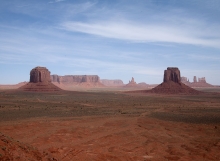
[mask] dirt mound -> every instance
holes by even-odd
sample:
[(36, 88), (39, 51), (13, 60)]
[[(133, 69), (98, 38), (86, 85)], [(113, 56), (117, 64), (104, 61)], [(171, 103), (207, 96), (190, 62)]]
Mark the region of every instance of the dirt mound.
[(189, 94), (197, 94), (202, 93), (198, 91), (189, 87), (182, 83), (178, 83), (171, 81), (166, 81), (168, 82), (164, 82), (159, 85), (151, 90), (150, 90), (147, 92), (154, 93), (170, 94), (178, 94), (182, 93)]
[(61, 89), (50, 82), (45, 82), (31, 83), (32, 82), (28, 83), (23, 86), (19, 88), (18, 89), (18, 90), (29, 91), (61, 91)]
[(41, 153), (35, 148), (34, 148), (31, 146), (21, 143), (18, 141), (16, 141), (13, 139), (0, 133), (0, 160), (3, 161), (7, 161), (14, 160), (19, 161), (30, 160), (43, 161), (56, 160), (55, 158), (51, 157), (48, 156), (48, 153)]

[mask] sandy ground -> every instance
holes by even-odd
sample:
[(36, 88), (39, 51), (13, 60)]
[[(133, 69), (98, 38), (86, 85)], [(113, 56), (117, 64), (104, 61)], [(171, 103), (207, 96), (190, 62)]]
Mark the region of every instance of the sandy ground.
[[(209, 160), (220, 161), (220, 95), (207, 93), (200, 95), (175, 95), (129, 94), (110, 92), (75, 92), (41, 93), (33, 93), (10, 91), (0, 91), (0, 130), (1, 134), (0, 147), (0, 160), (6, 160), (7, 156), (11, 160), (54, 160), (67, 161), (71, 160), (86, 161), (105, 161), (167, 161), (171, 160), (186, 161), (190, 160), (207, 161)], [(19, 154), (14, 152), (19, 150)]]

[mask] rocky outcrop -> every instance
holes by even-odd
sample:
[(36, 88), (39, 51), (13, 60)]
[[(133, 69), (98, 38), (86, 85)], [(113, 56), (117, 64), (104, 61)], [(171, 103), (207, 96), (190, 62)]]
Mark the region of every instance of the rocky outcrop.
[(195, 75), (193, 78), (193, 82), (196, 83), (197, 83), (197, 77)]
[(130, 82), (129, 80), (129, 83), (134, 84), (136, 84), (136, 81), (135, 83), (133, 76)]
[(38, 67), (40, 66), (33, 68), (30, 72), (30, 82), (24, 85), (17, 89), (27, 91), (60, 91), (61, 89), (53, 84), (51, 83), (50, 72), (46, 67)]
[(98, 75), (69, 75), (61, 76), (55, 75), (51, 75), (51, 80), (52, 82), (56, 82), (66, 84), (78, 83), (87, 82), (93, 83), (100, 82), (100, 79)]
[(202, 83), (206, 83), (206, 81), (205, 77), (201, 77), (203, 78), (198, 78), (198, 82)]
[(60, 83), (60, 80), (58, 75), (51, 75), (50, 78), (51, 78), (51, 82), (56, 82)]
[(180, 76), (180, 72), (178, 68), (174, 67), (168, 67), (167, 70), (164, 70), (164, 78), (163, 82), (165, 82), (172, 81), (176, 83), (180, 83), (181, 81)]
[(180, 72), (178, 68), (173, 68), (174, 67), (170, 68), (166, 68), (168, 69), (164, 71), (164, 79), (163, 83), (162, 83), (156, 87), (151, 90), (145, 92), (155, 93), (168, 94), (179, 94), (183, 93), (188, 94), (199, 94), (200, 92), (193, 89), (189, 87), (180, 81), (181, 76), (180, 78)]
[(137, 83), (135, 81), (133, 77), (132, 78), (129, 82), (129, 83), (124, 86), (126, 87), (137, 87)]
[[(181, 82), (190, 87), (196, 87), (194, 88), (201, 87), (212, 87), (214, 86), (210, 84), (206, 82), (206, 81), (205, 77), (199, 78), (198, 77), (198, 82), (196, 76), (193, 77), (193, 82), (189, 82), (189, 80), (187, 81), (183, 80), (185, 79), (181, 80)], [(181, 77), (181, 79), (183, 78), (187, 78), (185, 77)]]
[(30, 82), (34, 83), (43, 82), (51, 82), (50, 73), (50, 72), (47, 68), (43, 67), (38, 67), (40, 66), (33, 68), (30, 72)]
[(100, 79), (98, 75), (67, 75), (63, 76), (55, 75), (50, 75), (52, 83), (61, 88), (61, 89), (70, 90), (74, 90), (74, 87), (84, 87), (88, 88), (99, 87), (104, 87), (104, 86), (100, 81)]
[(147, 88), (150, 87), (149, 84), (145, 83), (146, 82), (142, 82), (137, 84), (139, 88), (140, 87), (146, 88), (145, 87)]
[(124, 86), (124, 85), (123, 81), (118, 79), (116, 80), (115, 80), (101, 79), (100, 82), (106, 86)]
[(187, 83), (188, 82), (187, 77), (181, 77), (181, 82), (183, 83)]

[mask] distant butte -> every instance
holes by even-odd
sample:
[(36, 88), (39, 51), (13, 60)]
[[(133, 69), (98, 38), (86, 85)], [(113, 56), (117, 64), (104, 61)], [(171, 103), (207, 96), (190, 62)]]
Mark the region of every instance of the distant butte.
[(190, 94), (199, 94), (200, 92), (196, 90), (189, 87), (181, 82), (180, 70), (178, 68), (174, 67), (168, 67), (167, 70), (164, 71), (164, 76), (163, 83), (162, 83), (151, 90), (148, 92), (154, 93), (171, 94), (179, 94), (183, 93)]
[(137, 84), (134, 79), (133, 76), (130, 82), (129, 80), (129, 83), (124, 86), (126, 87), (136, 87), (137, 85)]
[(177, 67), (169, 67), (165, 70), (164, 71), (164, 75), (163, 82), (154, 88), (150, 90), (146, 90), (132, 91), (127, 92), (130, 93), (148, 93), (165, 94), (197, 94), (202, 93), (198, 91), (189, 87), (181, 82), (181, 78), (180, 71)]
[(204, 77), (200, 78), (199, 77), (197, 82), (197, 78), (195, 75), (193, 78), (193, 82), (189, 82), (191, 81), (187, 80), (187, 77), (181, 77), (181, 82), (188, 86), (192, 87), (196, 87), (194, 88), (199, 87), (214, 87), (214, 86), (206, 82), (206, 78)]
[(30, 82), (19, 88), (18, 88), (19, 90), (28, 91), (60, 91), (61, 89), (53, 84), (51, 82), (50, 75), (50, 71), (45, 67), (38, 67), (40, 66), (33, 68), (30, 72)]

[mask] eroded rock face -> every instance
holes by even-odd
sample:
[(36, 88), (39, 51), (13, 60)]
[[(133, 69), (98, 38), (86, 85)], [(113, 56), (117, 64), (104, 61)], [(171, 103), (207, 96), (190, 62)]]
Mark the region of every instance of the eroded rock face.
[(89, 83), (96, 83), (100, 82), (100, 79), (98, 75), (69, 75), (61, 76), (55, 75), (51, 75), (51, 78), (52, 82), (56, 82), (65, 84), (78, 83), (88, 82)]
[[(174, 67), (168, 67), (167, 70), (164, 71), (164, 79), (163, 83), (162, 83), (151, 90), (145, 91), (148, 92), (152, 93), (169, 94), (179, 94), (183, 93), (188, 94), (198, 94), (201, 92), (194, 90), (196, 89), (191, 88), (183, 83), (181, 81), (180, 72), (178, 68)], [(183, 78), (183, 80), (187, 80), (187, 78)]]
[(100, 82), (106, 86), (124, 86), (124, 84), (122, 80), (112, 80), (104, 79), (99, 80), (102, 81)]
[(58, 75), (51, 75), (50, 78), (51, 76), (51, 81), (54, 82), (58, 82), (59, 83), (60, 82), (59, 77)]
[(177, 83), (181, 83), (181, 81), (180, 72), (178, 68), (174, 67), (168, 67), (167, 70), (164, 71), (164, 78), (163, 82), (173, 81), (173, 82)]
[(133, 76), (130, 82), (129, 80), (129, 83), (136, 84), (136, 81), (135, 83)]
[(193, 78), (193, 82), (196, 83), (197, 81), (197, 77), (195, 75)]
[(33, 68), (30, 72), (30, 81), (31, 83), (46, 82), (51, 82), (50, 73), (50, 71), (45, 67), (38, 67), (40, 66)]
[(202, 83), (206, 83), (206, 78), (204, 77), (200, 78), (198, 78), (198, 82)]
[(187, 77), (181, 77), (181, 82), (183, 83), (188, 82)]
[(45, 67), (38, 67), (40, 66), (33, 68), (30, 72), (30, 82), (18, 88), (19, 90), (26, 91), (30, 91), (43, 92), (61, 91), (61, 89), (53, 84), (51, 82), (50, 71)]

